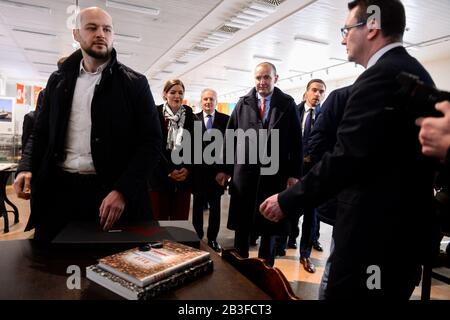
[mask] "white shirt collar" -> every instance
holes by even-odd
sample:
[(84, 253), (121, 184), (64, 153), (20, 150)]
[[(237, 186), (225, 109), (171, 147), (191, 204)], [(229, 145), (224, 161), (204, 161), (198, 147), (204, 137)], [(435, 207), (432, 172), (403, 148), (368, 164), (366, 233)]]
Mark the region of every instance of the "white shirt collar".
[(377, 51), (369, 60), (366, 69), (368, 69), (372, 66), (375, 65), (378, 60), (386, 53), (394, 48), (403, 46), (403, 43), (401, 42), (396, 42), (389, 44)]
[(101, 65), (97, 68), (96, 72), (89, 72), (85, 69), (83, 64), (84, 60), (83, 58), (80, 62), (80, 70), (79, 68), (80, 74), (85, 73), (93, 75), (96, 75), (101, 74), (109, 62), (109, 60), (105, 62), (105, 63)]
[(304, 105), (305, 113), (309, 111), (309, 109), (315, 109), (315, 107), (313, 107), (310, 105), (309, 104), (306, 100)]
[[(208, 114), (206, 112), (202, 111), (204, 119), (205, 118), (207, 118)], [(211, 114), (211, 115), (214, 119), (215, 113), (215, 109)]]

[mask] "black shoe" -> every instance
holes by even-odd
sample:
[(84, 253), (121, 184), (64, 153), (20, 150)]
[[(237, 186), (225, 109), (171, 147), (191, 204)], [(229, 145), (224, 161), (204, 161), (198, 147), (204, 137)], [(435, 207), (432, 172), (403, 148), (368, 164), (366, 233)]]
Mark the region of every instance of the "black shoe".
[(318, 251), (321, 252), (323, 251), (323, 248), (319, 241), (315, 241), (313, 244), (313, 248)]
[(212, 248), (213, 250), (217, 252), (221, 252), (222, 248), (221, 247), (217, 242), (218, 241), (212, 240), (208, 240), (208, 246)]
[(276, 256), (281, 256), (279, 257), (283, 256), (286, 256), (286, 251), (283, 249), (279, 249), (277, 250), (276, 251)]
[(300, 258), (300, 262), (303, 266), (306, 271), (310, 273), (315, 273), (316, 269), (315, 270), (315, 265), (311, 262), (310, 258), (306, 258), (302, 257)]
[(297, 249), (297, 244), (294, 242), (288, 242), (287, 247), (291, 249)]

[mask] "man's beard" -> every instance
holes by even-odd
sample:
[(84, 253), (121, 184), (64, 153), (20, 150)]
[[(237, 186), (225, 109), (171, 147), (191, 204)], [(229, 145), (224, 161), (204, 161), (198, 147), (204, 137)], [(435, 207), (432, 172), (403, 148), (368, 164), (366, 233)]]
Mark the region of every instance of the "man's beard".
[(90, 57), (101, 60), (106, 60), (110, 55), (112, 49), (107, 48), (107, 50), (103, 52), (94, 51), (92, 48), (83, 48), (83, 49)]

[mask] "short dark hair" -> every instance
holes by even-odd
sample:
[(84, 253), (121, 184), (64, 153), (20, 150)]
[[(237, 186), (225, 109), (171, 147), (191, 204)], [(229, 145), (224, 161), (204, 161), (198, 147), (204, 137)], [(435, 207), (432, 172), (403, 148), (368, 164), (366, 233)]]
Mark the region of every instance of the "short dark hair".
[(309, 81), (306, 88), (306, 90), (307, 92), (312, 83), (321, 83), (326, 89), (326, 85), (324, 81), (320, 79), (313, 79)]
[(367, 22), (370, 16), (367, 10), (370, 6), (378, 6), (380, 10), (380, 26), (383, 36), (394, 41), (402, 40), (406, 25), (406, 16), (404, 7), (400, 0), (355, 0), (348, 3), (348, 9), (351, 10), (356, 7), (359, 7), (356, 16), (359, 22)]
[(262, 62), (258, 64), (255, 69), (262, 65), (269, 65), (272, 69), (274, 73), (274, 75), (277, 75), (277, 70), (274, 64), (273, 64), (269, 62)]

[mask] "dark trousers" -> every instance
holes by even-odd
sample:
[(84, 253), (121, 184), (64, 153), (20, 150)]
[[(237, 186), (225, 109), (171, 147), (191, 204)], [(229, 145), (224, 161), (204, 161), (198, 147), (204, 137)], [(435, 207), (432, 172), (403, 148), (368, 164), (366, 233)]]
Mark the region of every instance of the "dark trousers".
[(49, 190), (37, 190), (34, 194), (33, 205), (36, 205), (41, 213), (36, 222), (35, 235), (35, 239), (47, 242), (54, 238), (69, 221), (86, 220), (99, 222), (99, 212), (100, 206), (103, 200), (109, 192), (103, 189), (101, 183), (96, 175), (84, 175), (59, 171), (51, 178), (50, 186), (55, 186)]
[(248, 258), (249, 256), (250, 236), (250, 231), (246, 230), (236, 230), (235, 232), (234, 247), (239, 255), (243, 258)]
[[(315, 209), (307, 209), (303, 211), (303, 216), (302, 231), (300, 243), (300, 256), (302, 257), (309, 258), (311, 254), (312, 249), (313, 241), (316, 231), (316, 225), (319, 223)], [(291, 243), (295, 243), (300, 231), (298, 226), (299, 222), (299, 218), (292, 220), (291, 225), (291, 231), (289, 237), (282, 237), (280, 241), (281, 242), (280, 249), (285, 249), (287, 242)]]
[(221, 217), (221, 194), (217, 192), (206, 192), (204, 193), (194, 194), (193, 199), (193, 215), (192, 219), (193, 225), (200, 239), (202, 239), (204, 235), (203, 224), (203, 214), (204, 204), (207, 202), (209, 205), (209, 216), (208, 223), (207, 236), (208, 240), (212, 240), (216, 241), (218, 233), (219, 233)]
[(275, 258), (279, 237), (280, 236), (274, 236), (265, 235), (261, 236), (260, 244), (258, 254), (258, 258), (266, 259), (265, 260), (267, 265), (272, 266), (274, 265)]

